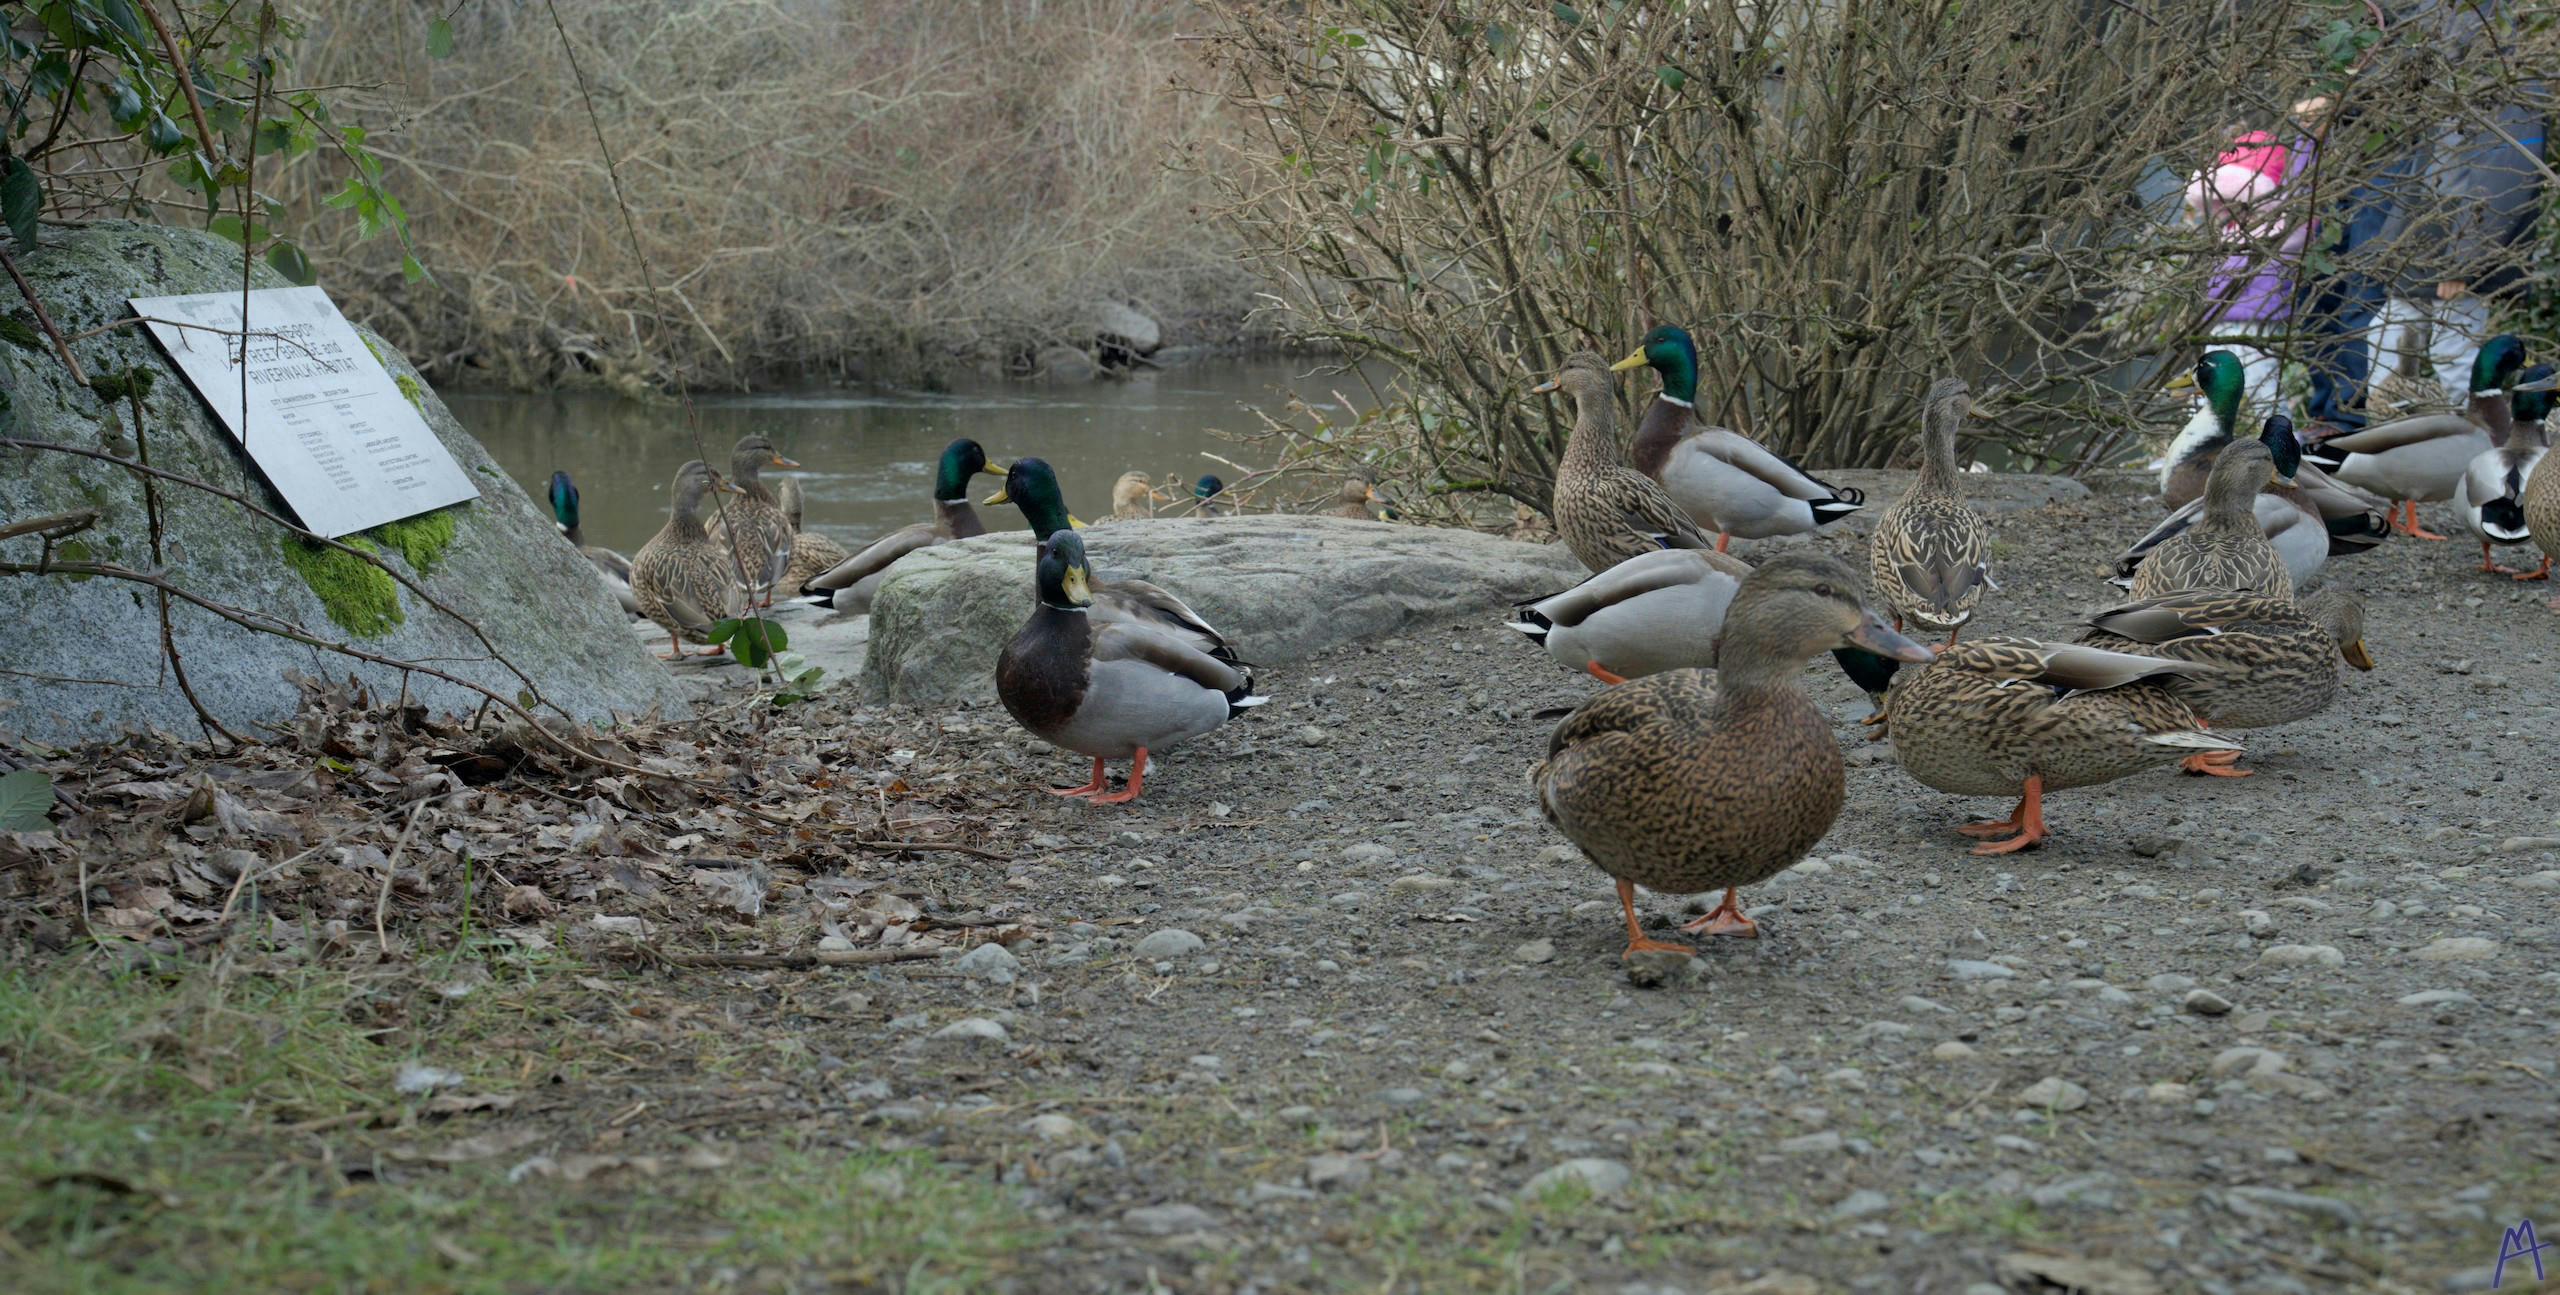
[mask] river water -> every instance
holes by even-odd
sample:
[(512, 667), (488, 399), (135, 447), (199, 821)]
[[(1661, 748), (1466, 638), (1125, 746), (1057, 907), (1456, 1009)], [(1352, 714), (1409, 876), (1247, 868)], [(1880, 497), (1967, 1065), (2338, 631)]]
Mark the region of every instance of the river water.
[[(977, 438), (993, 461), (1038, 454), (1056, 467), (1073, 511), (1085, 519), (1108, 514), (1110, 486), (1125, 471), (1190, 481), (1207, 472), (1233, 480), (1237, 472), (1202, 455), (1206, 450), (1261, 467), (1256, 450), (1219, 437), (1215, 428), (1240, 433), (1260, 426), (1249, 405), (1280, 412), (1291, 390), (1336, 418), (1344, 416), (1336, 394), (1366, 406), (1373, 398), (1355, 376), (1323, 373), (1312, 360), (1207, 362), (1110, 381), (1055, 385), (988, 380), (938, 392), (833, 388), (695, 397), (702, 446), (725, 471), (729, 447), (742, 435), (760, 431), (797, 462), (806, 501), (805, 523), (850, 544), (932, 516), (933, 469), (943, 447), (960, 435)], [(638, 402), (603, 393), (515, 393), (441, 392), (452, 411), (538, 504), (554, 469), (568, 470), (580, 489), (584, 540), (630, 553), (664, 523), (669, 485), (679, 465), (698, 454), (681, 404)], [(992, 527), (1020, 525), (1018, 516), (1006, 509), (987, 517)], [(993, 478), (979, 478), (972, 491), (980, 498), (995, 489)]]

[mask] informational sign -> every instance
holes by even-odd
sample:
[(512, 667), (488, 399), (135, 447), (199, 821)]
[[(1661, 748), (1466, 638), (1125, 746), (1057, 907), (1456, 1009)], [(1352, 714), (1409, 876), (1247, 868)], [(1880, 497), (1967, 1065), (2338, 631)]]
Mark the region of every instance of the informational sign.
[(288, 288), (131, 299), (132, 306), (197, 391), (242, 445), (307, 530), (330, 539), (478, 496), (477, 489), (387, 371), (320, 287)]

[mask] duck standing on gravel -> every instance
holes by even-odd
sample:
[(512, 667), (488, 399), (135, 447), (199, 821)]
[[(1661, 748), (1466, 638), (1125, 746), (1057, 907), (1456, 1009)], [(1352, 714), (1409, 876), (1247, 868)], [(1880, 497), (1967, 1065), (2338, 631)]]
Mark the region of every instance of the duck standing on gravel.
[(1626, 956), (1648, 949), (1691, 952), (1687, 946), (1645, 936), (1634, 911), (1634, 886), (1683, 895), (1722, 888), (1721, 903), (1681, 929), (1716, 934), (1756, 935), (1756, 925), (1739, 910), (1737, 890), (1794, 865), (1829, 830), (1845, 798), (1843, 760), (1827, 719), (1801, 688), (1803, 665), (1815, 653), (1847, 643), (1897, 661), (1927, 662), (1931, 652), (1892, 630), (1858, 601), (1855, 570), (1827, 555), (1787, 554), (1768, 562), (1744, 579), (1726, 618), (1716, 673), (1689, 668), (1652, 675), (1597, 694), (1560, 723), (1530, 776), (1543, 816), (1615, 880), (1629, 934)]
[(2203, 509), (2195, 525), (2153, 547), (2131, 576), (2131, 593), (2141, 600), (2194, 589), (2250, 591), (2291, 600), (2294, 589), (2290, 570), (2257, 520), (2254, 503), (2262, 487), (2281, 483), (2272, 454), (2265, 445), (2255, 440), (2230, 443), (2218, 453), (2202, 499)]
[(1869, 566), (1873, 592), (1898, 629), (1908, 626), (1946, 635), (1950, 645), (1973, 615), (1986, 588), (1993, 587), (1988, 568), (1988, 529), (1982, 515), (1964, 501), (1955, 451), (1957, 429), (1972, 407), (1970, 388), (1962, 379), (1949, 377), (1934, 383), (1924, 400), (1922, 469), (1909, 488), (1883, 512), (1869, 542)]
[[(669, 632), (672, 649), (661, 659), (674, 660), (686, 655), (683, 641), (704, 642), (714, 623), (743, 609), (745, 598), (729, 548), (711, 539), (697, 514), (704, 495), (716, 492), (736, 495), (740, 491), (699, 459), (682, 465), (672, 483), (669, 521), (632, 558), (631, 583), (642, 614)], [(717, 655), (726, 650), (716, 644), (705, 655)]]
[(1715, 549), (1725, 552), (1732, 537), (1759, 538), (1805, 534), (1857, 512), (1864, 505), (1861, 491), (1832, 486), (1737, 431), (1701, 424), (1695, 410), (1699, 365), (1693, 340), (1683, 328), (1661, 324), (1647, 333), (1636, 350), (1611, 367), (1616, 372), (1650, 365), (1663, 384), (1644, 412), (1629, 451), (1634, 468), (1659, 483), (1701, 526), (1716, 531)]
[(990, 466), (981, 444), (967, 437), (951, 441), (939, 457), (933, 490), (936, 519), (929, 523), (916, 523), (890, 533), (826, 571), (802, 583), (803, 601), (841, 611), (864, 612), (894, 563), (920, 549), (984, 534), (986, 529), (968, 497), (968, 484), (976, 474), (1002, 475), (1002, 470)]
[(2484, 344), (2474, 358), (2466, 413), (2440, 413), (2401, 418), (2319, 438), (2305, 450), (2305, 460), (2347, 484), (2379, 494), (2397, 505), (2391, 521), (2393, 528), (2418, 539), (2442, 540), (2448, 537), (2423, 530), (2417, 519), (2416, 504), (2452, 499), (2469, 465), (2479, 455), (2506, 440), (2510, 413), (2505, 388), (2524, 366), (2524, 347), (2514, 336), (2500, 335)]
[(2548, 422), (2553, 402), (2554, 368), (2548, 364), (2537, 364), (2524, 371), (2509, 392), (2510, 426), (2503, 443), (2474, 457), (2455, 495), (2466, 527), (2482, 546), (2481, 571), (2507, 574), (2519, 580), (2547, 579), (2549, 558), (2530, 573), (2495, 562), (2492, 546), (2530, 543), (2533, 538), (2524, 517), (2523, 494), (2537, 464), (2545, 457), (2550, 441)]
[[(1185, 637), (1157, 624), (1135, 620), (1097, 621), (1092, 615), (1091, 580), (1080, 535), (1063, 529), (1041, 542), (1037, 559), (1037, 605), (1028, 621), (1003, 650), (996, 665), (997, 692), (1004, 707), (1024, 728), (1051, 744), (1092, 757), (1092, 778), (1083, 786), (1050, 791), (1099, 803), (1121, 803), (1140, 796), (1149, 753), (1213, 731), (1233, 716), (1268, 699), (1253, 694), (1251, 669), (1211, 655)], [(1105, 759), (1132, 761), (1125, 791), (1108, 792)]]
[(1667, 549), (1705, 549), (1712, 545), (1685, 510), (1653, 479), (1614, 461), (1614, 380), (1605, 361), (1596, 352), (1580, 351), (1567, 355), (1555, 377), (1530, 389), (1533, 395), (1562, 391), (1574, 399), (1578, 413), (1554, 482), (1552, 513), (1557, 531), (1575, 557), (1596, 574), (1643, 553)]
[[(2307, 718), (2330, 709), (2340, 692), (2339, 660), (2363, 672), (2375, 668), (2362, 640), (2363, 608), (2346, 592), (2331, 587), (2309, 596), (2299, 607), (2284, 599), (2245, 593), (2187, 592), (2102, 610), (2087, 617), (2080, 643), (2098, 648), (2223, 666), (2223, 670), (2199, 677), (2167, 676), (2158, 683), (2214, 729), (2269, 727)], [(2246, 776), (2250, 771), (2237, 768), (2237, 750), (2190, 754), (2180, 764), (2187, 772), (2228, 777)]]

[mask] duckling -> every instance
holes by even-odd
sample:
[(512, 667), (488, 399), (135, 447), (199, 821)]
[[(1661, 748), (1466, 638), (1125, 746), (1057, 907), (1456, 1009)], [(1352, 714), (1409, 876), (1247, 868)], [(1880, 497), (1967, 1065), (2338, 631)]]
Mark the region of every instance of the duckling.
[(774, 489), (777, 501), (792, 531), (790, 555), (784, 573), (773, 589), (776, 597), (798, 597), (807, 581), (835, 568), (851, 558), (852, 554), (829, 536), (804, 528), (804, 490), (796, 477), (785, 477)]
[(2019, 638), (1991, 637), (1945, 647), (1925, 670), (1894, 669), (1888, 696), (1891, 739), (1902, 767), (1927, 787), (1959, 795), (2020, 795), (2009, 819), (1969, 821), (1956, 830), (1977, 838), (2013, 836), (1977, 847), (1974, 854), (2007, 853), (2032, 847), (2050, 835), (2040, 809), (2047, 792), (2100, 784), (2177, 760), (2190, 752), (2235, 749), (2237, 744), (2204, 731), (2193, 712), (2157, 681), (2171, 676), (2205, 678), (2227, 667)]
[(751, 434), (740, 438), (733, 448), (731, 482), (740, 499), (717, 510), (705, 527), (712, 540), (732, 546), (739, 566), (752, 584), (750, 606), (767, 606), (789, 562), (794, 531), (773, 490), (762, 482), (760, 472), (767, 467), (797, 467), (799, 463), (781, 455), (766, 436)]
[[(1183, 636), (1159, 625), (1139, 620), (1100, 621), (1094, 617), (1091, 579), (1081, 536), (1063, 528), (1040, 543), (1037, 561), (1038, 602), (1033, 614), (1003, 650), (995, 667), (998, 695), (1005, 708), (1024, 728), (1051, 744), (1092, 757), (1092, 776), (1086, 785), (1051, 792), (1104, 804), (1130, 801), (1140, 796), (1149, 754), (1216, 729), (1233, 716), (1269, 700), (1254, 694), (1251, 669), (1207, 654)], [(1104, 761), (1116, 758), (1132, 761), (1126, 790), (1109, 792)]]
[(2539, 568), (2529, 572), (2495, 562), (2492, 546), (2532, 542), (2532, 536), (2526, 524), (2522, 498), (2537, 463), (2545, 456), (2551, 439), (2547, 422), (2553, 402), (2554, 367), (2539, 363), (2524, 371), (2509, 390), (2510, 429), (2501, 444), (2473, 458), (2456, 493), (2465, 525), (2483, 549), (2480, 570), (2510, 575), (2519, 580), (2546, 579), (2550, 564), (2547, 557)]
[(642, 614), (630, 582), (631, 560), (610, 548), (584, 545), (580, 520), (580, 496), (567, 471), (555, 470), (548, 483), (548, 498), (560, 533), (587, 559), (626, 612), (633, 615)]
[(1692, 952), (1687, 946), (1645, 936), (1634, 912), (1634, 886), (1683, 894), (1722, 888), (1724, 897), (1712, 911), (1681, 929), (1716, 934), (1756, 935), (1756, 925), (1740, 910), (1737, 891), (1795, 864), (1829, 830), (1844, 800), (1843, 760), (1826, 718), (1801, 689), (1802, 666), (1814, 653), (1845, 644), (1900, 661), (1926, 662), (1931, 652), (1887, 627), (1857, 600), (1857, 573), (1834, 557), (1787, 553), (1745, 577), (1727, 613), (1717, 673), (1679, 668), (1605, 690), (1580, 706), (1552, 732), (1546, 756), (1529, 773), (1543, 816), (1615, 880), (1629, 935), (1625, 956), (1649, 949)]
[(2202, 515), (2195, 525), (2154, 547), (2131, 575), (2131, 593), (2140, 600), (2193, 589), (2246, 590), (2291, 600), (2294, 587), (2288, 568), (2256, 519), (2253, 502), (2262, 486), (2279, 483), (2272, 455), (2265, 445), (2255, 440), (2230, 443), (2219, 452), (2204, 492)]
[[(1091, 584), (1091, 613), (1100, 621), (1133, 620), (1152, 624), (1185, 640), (1198, 650), (1231, 665), (1243, 665), (1226, 639), (1180, 598), (1153, 583), (1136, 579)], [(1052, 468), (1040, 457), (1018, 458), (1004, 474), (1004, 486), (982, 501), (990, 505), (1012, 503), (1022, 511), (1035, 534), (1044, 537), (1082, 525), (1065, 508), (1062, 489)]]
[(1677, 549), (1641, 554), (1589, 578), (1570, 589), (1518, 608), (1507, 627), (1523, 633), (1561, 664), (1610, 684), (1681, 668), (1713, 668), (1716, 641), (1732, 599), (1752, 568), (1734, 557), (1709, 550)]
[(895, 562), (920, 549), (986, 533), (967, 493), (969, 480), (977, 474), (1002, 475), (1001, 470), (990, 466), (982, 447), (974, 439), (960, 438), (948, 444), (938, 459), (934, 488), (935, 522), (910, 525), (890, 533), (822, 573), (803, 582), (801, 601), (849, 612), (865, 611)]
[(1342, 484), (1336, 496), (1336, 507), (1332, 510), (1335, 515), (1362, 520), (1376, 520), (1371, 508), (1384, 502), (1371, 484), (1361, 478), (1348, 478)]
[(2451, 499), (2472, 460), (2507, 439), (2509, 409), (2504, 388), (2525, 363), (2524, 347), (2514, 336), (2500, 335), (2484, 344), (2475, 357), (2466, 414), (2446, 413), (2401, 418), (2323, 437), (2305, 449), (2306, 461), (2351, 485), (2376, 493), (2397, 504), (2392, 527), (2414, 538), (2440, 540), (2448, 537), (2424, 530), (2418, 522), (2416, 504)]
[[(2287, 484), (2267, 486), (2252, 500), (2252, 513), (2264, 534), (2275, 547), (2297, 588), (2307, 585), (2330, 557), (2360, 553), (2381, 543), (2389, 534), (2385, 504), (2303, 463), (2292, 420), (2281, 414), (2268, 415), (2257, 439), (2268, 448), (2278, 474)], [(2113, 584), (2129, 587), (2133, 573), (2154, 548), (2191, 528), (2204, 512), (2200, 490), (2115, 558)]]
[[(2339, 695), (2339, 660), (2363, 672), (2374, 668), (2362, 640), (2363, 608), (2346, 592), (2330, 587), (2310, 596), (2298, 607), (2284, 599), (2248, 593), (2192, 591), (2106, 609), (2085, 617), (2080, 643), (2104, 649), (2226, 666), (2224, 671), (2202, 677), (2167, 677), (2160, 686), (2195, 712), (2199, 726), (2217, 729), (2271, 727), (2327, 711)], [(2190, 754), (2180, 766), (2190, 773), (2235, 777), (2251, 772), (2236, 767), (2237, 751)]]
[(1204, 474), (1194, 483), (1193, 494), (1197, 502), (1194, 509), (1194, 516), (1205, 517), (1230, 515), (1233, 511), (1230, 500), (1224, 497), (1225, 483), (1216, 475)]
[(1132, 471), (1124, 474), (1115, 482), (1112, 493), (1112, 520), (1148, 519), (1154, 516), (1154, 505), (1165, 498), (1144, 472)]
[(1629, 451), (1635, 469), (1658, 482), (1701, 527), (1716, 530), (1716, 550), (1725, 552), (1732, 537), (1761, 538), (1808, 533), (1846, 517), (1863, 507), (1863, 492), (1832, 486), (1738, 432), (1700, 424), (1695, 413), (1698, 359), (1690, 334), (1675, 325), (1660, 325), (1647, 333), (1636, 350), (1611, 367), (1619, 371), (1650, 365), (1660, 376), (1663, 386), (1646, 408)]
[[(675, 660), (687, 654), (682, 641), (703, 642), (716, 620), (737, 615), (746, 602), (728, 548), (710, 539), (697, 514), (704, 495), (711, 493), (739, 494), (740, 490), (698, 459), (681, 466), (672, 485), (669, 521), (632, 558), (632, 586), (642, 614), (670, 632), (671, 651), (660, 659)], [(726, 649), (714, 644), (705, 655), (717, 655)]]
[(1596, 352), (1580, 351), (1567, 356), (1555, 377), (1530, 389), (1533, 395), (1564, 391), (1576, 401), (1577, 417), (1555, 477), (1552, 509), (1557, 530), (1575, 556), (1596, 574), (1642, 553), (1671, 548), (1708, 548), (1710, 543), (1687, 514), (1654, 479), (1611, 461), (1614, 450), (1613, 380), (1608, 366)]
[(1963, 501), (1955, 457), (1955, 434), (1972, 405), (1968, 383), (1950, 376), (1932, 385), (1924, 404), (1923, 469), (1906, 492), (1883, 512), (1869, 542), (1869, 563), (1873, 592), (1900, 630), (1907, 623), (1932, 632), (1945, 632), (1950, 644), (1973, 615), (1985, 588), (1992, 587), (1987, 560), (1988, 528), (1982, 516)]

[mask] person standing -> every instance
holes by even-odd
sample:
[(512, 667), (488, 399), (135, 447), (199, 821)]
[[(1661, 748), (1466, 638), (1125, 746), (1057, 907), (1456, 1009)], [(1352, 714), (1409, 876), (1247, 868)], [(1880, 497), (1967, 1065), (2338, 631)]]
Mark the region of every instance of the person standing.
[(2287, 184), (2306, 167), (2311, 154), (2307, 140), (2286, 146), (2267, 131), (2239, 132), (2211, 166), (2191, 180), (2185, 191), (2186, 210), (2231, 251), (2207, 284), (2209, 345), (2228, 350), (2242, 363), (2250, 408), (2270, 408), (2280, 397), (2280, 362), (2272, 343), (2289, 331), (2294, 311), (2294, 271), (2310, 232), (2309, 221), (2284, 211)]
[(2367, 405), (2388, 404), (2396, 414), (2450, 402), (2466, 391), (2473, 358), (2491, 332), (2491, 302), (2524, 282), (2521, 248), (2538, 208), (2545, 123), (2537, 86), (2519, 87), (2519, 101), (2495, 108), (2472, 122), (2452, 121), (2420, 147), (2419, 185), (2382, 234), (2380, 258), (2393, 269), (2375, 340), (2375, 377)]

